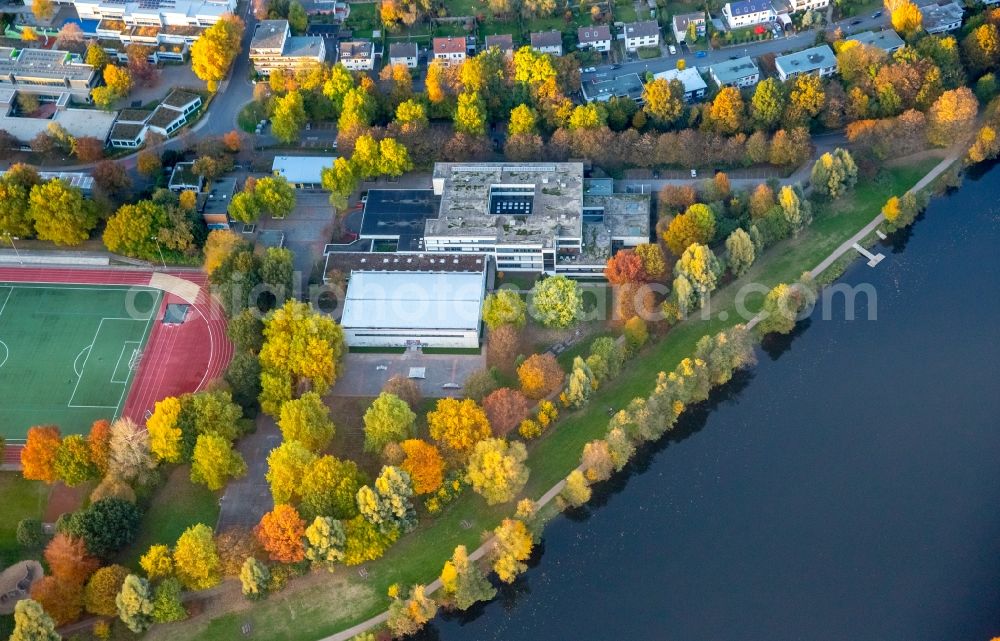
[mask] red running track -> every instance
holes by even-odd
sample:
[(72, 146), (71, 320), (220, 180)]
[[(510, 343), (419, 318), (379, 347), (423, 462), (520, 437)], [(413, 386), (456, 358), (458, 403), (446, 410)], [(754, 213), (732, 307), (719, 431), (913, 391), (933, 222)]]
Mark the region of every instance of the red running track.
[[(200, 292), (184, 324), (169, 326), (155, 321), (121, 414), (143, 425), (147, 411), (152, 411), (154, 403), (166, 397), (201, 390), (212, 380), (221, 376), (232, 358), (234, 349), (226, 334), (226, 320), (222, 309), (206, 290), (206, 276), (199, 272), (167, 272), (171, 275), (199, 284)], [(132, 285), (149, 286), (153, 271), (142, 270), (0, 267), (0, 282), (19, 282), (73, 284)], [(165, 293), (155, 320), (161, 320), (167, 303), (189, 303), (174, 294)], [(20, 446), (9, 445), (4, 457), (4, 463), (19, 463)]]

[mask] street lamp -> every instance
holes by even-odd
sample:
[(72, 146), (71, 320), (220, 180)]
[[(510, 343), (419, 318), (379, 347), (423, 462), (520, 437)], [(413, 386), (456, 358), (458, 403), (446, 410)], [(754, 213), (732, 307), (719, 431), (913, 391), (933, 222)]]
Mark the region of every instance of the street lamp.
[(168, 269), (167, 268), (165, 261), (159, 241), (157, 236), (152, 236), (150, 239), (155, 241), (160, 256), (162, 265), (164, 270)]
[(18, 240), (20, 238), (12, 236), (9, 232), (5, 232), (4, 237), (10, 242), (11, 246), (15, 252), (16, 257), (20, 265), (24, 266), (24, 263), (15, 244), (14, 245), (14, 240)]

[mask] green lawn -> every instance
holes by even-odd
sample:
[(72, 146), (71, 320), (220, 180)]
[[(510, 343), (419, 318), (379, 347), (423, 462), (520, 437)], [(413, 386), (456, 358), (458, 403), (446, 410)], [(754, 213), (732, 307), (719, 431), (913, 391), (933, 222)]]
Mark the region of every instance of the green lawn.
[[(795, 280), (872, 219), (890, 195), (902, 193), (938, 162), (931, 158), (907, 167), (893, 168), (877, 181), (865, 184), (839, 203), (820, 207), (813, 225), (794, 239), (787, 240), (770, 249), (747, 275), (719, 290), (713, 298), (711, 319), (691, 318), (675, 327), (663, 340), (649, 346), (626, 366), (621, 376), (601, 387), (588, 408), (563, 416), (554, 429), (530, 446), (529, 466), (532, 472), (523, 495), (538, 498), (577, 465), (584, 443), (604, 435), (608, 422), (607, 407), (622, 408), (633, 398), (649, 394), (658, 372), (672, 369), (693, 351), (695, 343), (703, 336), (717, 332), (738, 322), (734, 302), (738, 287), (753, 281), (770, 287)], [(365, 566), (369, 573), (367, 580), (358, 579), (351, 568), (345, 571), (351, 580), (330, 585), (321, 590), (297, 588), (293, 583), (283, 596), (257, 604), (251, 611), (227, 615), (208, 622), (192, 622), (170, 628), (170, 639), (228, 640), (235, 637), (242, 622), (249, 621), (274, 641), (309, 641), (335, 632), (384, 610), (387, 604), (386, 589), (393, 583), (426, 583), (435, 578), (456, 545), (463, 544), (472, 549), (480, 542), (480, 532), (491, 529), (513, 510), (511, 505), (489, 506), (469, 491), (434, 521), (423, 521), (417, 531), (404, 537), (381, 559)], [(751, 309), (759, 308), (760, 298), (747, 303)], [(728, 311), (728, 321), (718, 320), (720, 311)]]
[(0, 570), (25, 557), (24, 551), (15, 539), (17, 525), (23, 518), (32, 518), (41, 519), (47, 500), (50, 488), (41, 482), (25, 480), (18, 472), (0, 472), (0, 503), (3, 507), (3, 517), (0, 521)]
[(145, 511), (139, 531), (135, 541), (122, 555), (118, 562), (127, 567), (138, 568), (138, 561), (151, 545), (159, 544), (173, 545), (186, 528), (195, 524), (202, 523), (214, 528), (218, 519), (219, 508), (217, 495), (200, 485), (195, 485), (189, 481), (190, 468), (188, 464), (174, 468), (168, 477), (166, 483), (156, 492)]

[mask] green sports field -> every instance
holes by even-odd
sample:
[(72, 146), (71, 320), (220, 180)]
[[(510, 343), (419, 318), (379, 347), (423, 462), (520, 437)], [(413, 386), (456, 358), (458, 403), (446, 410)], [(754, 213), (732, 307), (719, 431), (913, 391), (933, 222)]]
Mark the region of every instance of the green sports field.
[(116, 417), (124, 404), (136, 365), (150, 333), (162, 293), (156, 289), (132, 287), (55, 285), (0, 282), (0, 435), (10, 440), (23, 439), (30, 425), (55, 424), (66, 434), (85, 433), (95, 419)]

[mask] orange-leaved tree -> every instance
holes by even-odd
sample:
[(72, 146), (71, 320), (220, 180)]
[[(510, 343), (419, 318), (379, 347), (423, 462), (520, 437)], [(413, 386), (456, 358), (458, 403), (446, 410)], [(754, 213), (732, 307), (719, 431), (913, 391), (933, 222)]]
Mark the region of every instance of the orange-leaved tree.
[(517, 370), (522, 392), (531, 399), (540, 399), (561, 388), (564, 381), (564, 373), (553, 354), (547, 352), (543, 354), (535, 354), (526, 359)]
[(59, 428), (55, 426), (35, 426), (28, 430), (26, 443), (21, 452), (22, 473), (25, 479), (32, 480), (38, 480), (51, 484), (56, 480), (55, 462), (61, 439)]
[(496, 390), (485, 397), (483, 401), (483, 406), (492, 427), (494, 435), (503, 436), (519, 425), (522, 420), (527, 417), (530, 409), (529, 401), (525, 395), (519, 391), (504, 387)]
[(294, 507), (286, 504), (279, 504), (270, 512), (264, 515), (255, 530), (256, 537), (272, 559), (283, 563), (295, 563), (303, 560), (305, 555), (303, 541), (306, 524)]
[(439, 488), (443, 482), (445, 463), (436, 446), (419, 439), (409, 439), (402, 442), (401, 447), (406, 456), (400, 467), (410, 475), (413, 485), (414, 492), (419, 495), (433, 492)]

